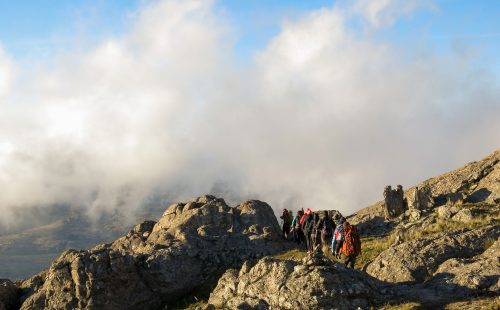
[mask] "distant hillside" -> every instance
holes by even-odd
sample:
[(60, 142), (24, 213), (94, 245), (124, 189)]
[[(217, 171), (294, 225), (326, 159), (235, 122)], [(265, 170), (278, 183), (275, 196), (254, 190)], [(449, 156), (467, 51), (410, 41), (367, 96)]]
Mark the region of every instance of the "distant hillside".
[[(48, 267), (52, 261), (64, 251), (70, 249), (78, 249), (91, 247), (98, 243), (112, 241), (127, 232), (135, 223), (146, 219), (159, 217), (165, 209), (165, 205), (159, 205), (155, 207), (149, 207), (142, 213), (133, 215), (123, 214), (118, 210), (111, 214), (104, 214), (98, 219), (90, 219), (82, 208), (71, 208), (67, 206), (55, 206), (29, 210), (23, 210), (21, 223), (13, 229), (0, 233), (0, 278), (22, 279), (31, 276)], [(32, 218), (38, 214), (38, 219)]]
[[(447, 194), (459, 192), (464, 194), (466, 202), (479, 202), (500, 203), (500, 150), (498, 150), (481, 160), (469, 163), (460, 168), (424, 181), (416, 185), (420, 188), (429, 185), (436, 202), (439, 205), (445, 203)], [(384, 202), (381, 200), (370, 206), (360, 210), (348, 217), (349, 221), (353, 223), (365, 223), (371, 220), (383, 220), (384, 214)], [(412, 190), (415, 186), (405, 189), (405, 195)], [(381, 184), (380, 188), (381, 196), (384, 185)]]

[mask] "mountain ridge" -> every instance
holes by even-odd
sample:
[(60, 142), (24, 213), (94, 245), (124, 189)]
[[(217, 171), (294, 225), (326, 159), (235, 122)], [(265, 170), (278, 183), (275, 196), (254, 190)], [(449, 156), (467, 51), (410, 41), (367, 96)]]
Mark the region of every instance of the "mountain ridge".
[[(28, 279), (14, 283), (7, 280), (0, 280), (0, 308), (11, 309), (147, 309), (184, 308), (178, 302), (199, 296), (196, 309), (295, 309), (299, 307), (314, 309), (334, 309), (371, 308), (390, 309), (391, 305), (412, 304), (422, 307), (458, 309), (464, 303), (469, 307), (479, 304), (500, 305), (496, 296), (500, 296), (500, 265), (498, 261), (500, 245), (500, 202), (499, 198), (500, 168), (500, 151), (498, 150), (479, 161), (472, 162), (450, 172), (428, 179), (404, 191), (407, 198), (415, 188), (428, 186), (433, 197), (432, 205), (415, 216), (409, 211), (394, 218), (385, 219), (384, 202), (380, 201), (349, 216), (348, 220), (357, 225), (363, 236), (363, 250), (357, 270), (348, 269), (335, 259), (320, 251), (307, 255), (290, 242), (284, 240), (274, 212), (267, 203), (252, 199), (232, 208), (221, 198), (207, 195), (169, 206), (158, 221), (146, 221), (137, 225), (124, 236), (114, 241), (83, 250), (68, 250), (61, 254), (48, 269)], [(462, 194), (462, 200), (450, 201), (445, 198), (457, 193)], [(375, 245), (380, 247), (372, 252)]]

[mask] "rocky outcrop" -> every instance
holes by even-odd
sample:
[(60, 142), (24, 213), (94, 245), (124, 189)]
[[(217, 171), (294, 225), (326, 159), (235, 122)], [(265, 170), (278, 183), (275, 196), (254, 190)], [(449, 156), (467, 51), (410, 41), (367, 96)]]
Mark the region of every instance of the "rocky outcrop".
[(163, 305), (177, 300), (209, 281), (229, 267), (238, 267), (244, 260), (261, 257), (282, 250), (288, 246), (282, 240), (278, 223), (270, 206), (260, 201), (248, 201), (234, 208), (230, 207), (221, 199), (211, 196), (204, 196), (185, 203), (175, 204), (168, 208), (158, 223), (149, 221), (138, 225), (125, 236), (110, 244), (99, 245), (92, 249), (80, 251), (72, 250), (64, 252), (51, 266), (41, 280), (44, 283), (24, 283), (25, 300), (21, 309), (157, 309)]
[(421, 282), (430, 278), (443, 262), (451, 258), (468, 258), (476, 255), (480, 253), (484, 250), (484, 240), (493, 238), (495, 241), (500, 235), (500, 227), (494, 225), (483, 229), (475, 230), (465, 229), (438, 234), (425, 238), (421, 238), (411, 241), (395, 245), (384, 251), (378, 256), (374, 260), (367, 268), (367, 273), (383, 281), (396, 282), (407, 282), (414, 281)]
[(404, 192), (402, 186), (398, 184), (397, 189), (393, 190), (390, 186), (386, 186), (383, 193), (384, 198), (385, 214), (386, 219), (396, 218), (405, 212), (404, 197)]
[[(412, 187), (405, 191), (405, 197), (410, 205), (415, 188), (421, 189), (423, 188), (430, 189), (430, 195), (433, 200), (432, 207), (443, 205), (450, 201), (449, 204), (453, 205), (461, 201), (474, 203), (481, 202), (492, 204), (496, 204), (500, 203), (500, 149), (481, 160), (469, 163), (460, 168), (436, 177), (431, 178), (422, 182), (415, 187)], [(395, 225), (385, 221), (386, 214), (385, 199), (370, 206), (360, 210), (347, 218), (350, 223), (357, 224), (361, 234), (366, 235), (376, 235), (387, 234)]]
[(496, 202), (500, 202), (500, 149), (493, 153), (482, 160), (469, 163), (460, 168), (437, 177), (432, 178), (420, 184), (419, 187), (427, 185), (431, 188), (432, 195), (443, 202), (447, 201), (449, 196), (453, 196), (453, 193), (463, 193), (467, 201), (474, 202), (481, 202), (483, 201), (492, 203)]
[(482, 254), (472, 258), (452, 258), (440, 265), (433, 278), (426, 285), (437, 290), (444, 290), (444, 293), (456, 296), (462, 296), (484, 294), (500, 295), (500, 240), (498, 240)]
[(405, 198), (407, 202), (409, 210), (427, 210), (433, 207), (434, 203), (430, 187), (426, 186), (420, 187), (416, 186), (407, 191), (405, 195)]
[(217, 308), (232, 309), (356, 309), (360, 307), (365, 310), (372, 305), (385, 302), (392, 291), (389, 287), (361, 272), (346, 268), (341, 264), (316, 257), (311, 258), (307, 257), (302, 261), (288, 260), (281, 260), (268, 257), (259, 260), (253, 267), (250, 262), (246, 262), (240, 270), (229, 270), (221, 278), (217, 286), (210, 296), (209, 303)]
[(18, 287), (14, 283), (9, 280), (5, 279), (0, 279), (0, 310), (12, 310), (18, 307), (20, 291)]

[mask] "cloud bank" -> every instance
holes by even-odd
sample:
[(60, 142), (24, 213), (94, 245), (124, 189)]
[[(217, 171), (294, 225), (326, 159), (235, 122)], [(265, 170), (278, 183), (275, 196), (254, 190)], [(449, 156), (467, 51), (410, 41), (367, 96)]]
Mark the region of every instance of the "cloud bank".
[[(256, 52), (252, 66), (239, 66), (234, 57), (235, 36), (215, 2), (190, 0), (149, 2), (136, 13), (128, 33), (118, 38), (110, 38), (87, 50), (58, 55), (51, 61), (26, 70), (0, 49), (0, 219), (4, 225), (12, 225), (11, 215), (17, 209), (61, 203), (84, 207), (93, 215), (119, 209), (134, 213), (152, 194), (167, 193), (178, 200), (213, 192), (227, 192), (242, 198), (261, 198), (277, 208), (290, 207), (334, 208), (350, 213), (380, 199), (384, 185), (402, 183), (405, 187), (485, 155), (500, 146), (500, 90), (497, 76), (477, 66), (477, 61), (460, 53), (441, 55), (432, 52), (394, 46), (389, 42), (377, 40), (375, 34), (390, 26), (399, 15), (406, 15), (427, 2), (407, 1), (357, 1), (347, 6), (326, 8), (305, 14), (299, 19), (284, 22), (281, 30), (264, 49)], [(362, 19), (371, 30), (352, 28), (353, 19)]]

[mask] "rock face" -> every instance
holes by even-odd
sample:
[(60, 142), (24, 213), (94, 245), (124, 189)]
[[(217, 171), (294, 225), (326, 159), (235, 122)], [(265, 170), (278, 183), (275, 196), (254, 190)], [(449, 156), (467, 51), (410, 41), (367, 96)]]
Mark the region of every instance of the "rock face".
[(407, 191), (406, 196), (407, 203), (410, 210), (427, 210), (433, 207), (434, 203), (430, 187), (426, 186), (420, 187), (417, 186)]
[(464, 229), (445, 233), (441, 233), (430, 237), (418, 239), (392, 246), (377, 256), (367, 269), (367, 273), (381, 280), (391, 282), (422, 282), (432, 276), (443, 262), (451, 258), (468, 258), (481, 253), (484, 249), (484, 240), (491, 239), (496, 240), (500, 235), (500, 227), (494, 225), (483, 229), (477, 230)]
[(301, 262), (290, 260), (282, 260), (266, 257), (257, 262), (254, 267), (247, 261), (240, 270), (229, 270), (223, 275), (215, 289), (210, 296), (209, 303), (217, 308), (232, 309), (347, 309), (368, 308), (373, 304), (382, 303), (386, 299), (382, 292), (389, 293), (388, 289), (381, 283), (363, 273), (346, 268), (341, 264), (318, 258), (306, 258)]
[(476, 295), (479, 293), (500, 296), (500, 240), (498, 240), (483, 253), (475, 257), (465, 259), (455, 258), (448, 260), (439, 267), (434, 277), (427, 285), (436, 289), (446, 290), (446, 293), (459, 296)]
[[(422, 182), (416, 186), (416, 188), (421, 189), (426, 188), (430, 189), (430, 195), (434, 201), (433, 207), (443, 205), (450, 201), (450, 205), (454, 205), (461, 200), (474, 203), (479, 202), (483, 202), (491, 204), (496, 204), (500, 203), (500, 149), (481, 160), (469, 163), (460, 168), (436, 177), (431, 178)], [(387, 217), (386, 198), (366, 208), (360, 210), (347, 218), (350, 223), (358, 225), (358, 228), (361, 234), (368, 234), (372, 235), (385, 234), (390, 231), (391, 225), (383, 220)], [(412, 197), (415, 187), (411, 187), (404, 193), (409, 205), (412, 203)], [(390, 220), (395, 217), (389, 217)]]
[(437, 177), (432, 178), (420, 184), (419, 186), (428, 185), (431, 189), (432, 195), (443, 202), (447, 201), (449, 196), (453, 196), (456, 193), (463, 193), (466, 201), (473, 202), (481, 202), (483, 201), (491, 203), (500, 202), (500, 149), (493, 153), (482, 160), (469, 163), (463, 167)]
[(0, 279), (0, 310), (9, 310), (14, 309), (18, 306), (20, 291), (16, 285), (9, 280), (4, 279)]
[(168, 208), (158, 223), (148, 221), (138, 225), (125, 236), (110, 244), (99, 245), (92, 249), (81, 251), (70, 250), (63, 253), (52, 265), (45, 275), (40, 276), (42, 283), (23, 283), (25, 299), (21, 309), (156, 309), (167, 303), (175, 301), (189, 293), (229, 267), (237, 267), (245, 260), (275, 253), (288, 247), (282, 240), (278, 223), (270, 206), (260, 201), (248, 201), (235, 208), (227, 206), (224, 200), (210, 196), (204, 196), (188, 202), (176, 204)]
[(386, 186), (383, 193), (384, 197), (385, 209), (385, 215), (387, 219), (395, 218), (404, 213), (405, 212), (404, 197), (404, 192), (402, 186), (398, 184), (397, 189), (393, 190), (390, 186)]

